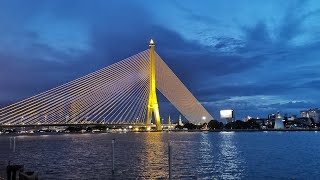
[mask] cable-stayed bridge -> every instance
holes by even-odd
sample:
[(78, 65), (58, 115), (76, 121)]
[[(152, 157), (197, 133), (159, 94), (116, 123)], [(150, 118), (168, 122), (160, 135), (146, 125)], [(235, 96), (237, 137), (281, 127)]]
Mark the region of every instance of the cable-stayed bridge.
[(156, 89), (158, 89), (188, 121), (193, 123), (206, 122), (213, 118), (191, 93), (155, 51), (153, 41), (151, 40), (149, 49), (77, 79), (21, 101), (0, 109), (0, 125), (7, 126), (15, 126), (13, 125), (26, 126), (43, 124), (50, 125), (73, 124), (90, 123), (95, 124), (99, 123), (120, 124), (144, 124), (149, 125), (152, 121), (152, 114), (154, 114), (154, 121), (159, 131), (161, 129), (160, 114), (157, 100)]

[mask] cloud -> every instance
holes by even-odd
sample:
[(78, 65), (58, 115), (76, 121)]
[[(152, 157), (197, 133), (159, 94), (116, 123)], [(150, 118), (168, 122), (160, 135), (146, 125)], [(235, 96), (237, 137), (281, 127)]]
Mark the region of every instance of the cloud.
[[(256, 114), (265, 114), (278, 108), (291, 109), (291, 110), (319, 104), (318, 95), (314, 92), (320, 89), (318, 75), (318, 69), (320, 65), (318, 61), (320, 44), (315, 39), (319, 39), (316, 30), (319, 24), (315, 20), (319, 15), (319, 7), (310, 5), (310, 1), (292, 1), (279, 4), (275, 1), (247, 3), (236, 3), (232, 5), (224, 1), (220, 1), (212, 9), (196, 4), (163, 2), (159, 2), (156, 7), (142, 1), (133, 2), (127, 1), (108, 1), (98, 0), (93, 3), (85, 1), (30, 1), (26, 2), (12, 1), (4, 1), (0, 2), (0, 73), (1, 90), (0, 95), (0, 102), (16, 101), (44, 91), (106, 66), (144, 50), (148, 48), (149, 37), (155, 38), (157, 52), (182, 81), (207, 108), (211, 112), (217, 117), (220, 108), (235, 108), (241, 115)], [(261, 97), (273, 97), (264, 105), (265, 101)], [(243, 10), (243, 6), (248, 7), (252, 10)], [(166, 6), (160, 6), (161, 3), (166, 3)], [(171, 7), (170, 11), (164, 7)], [(303, 95), (306, 91), (310, 95)], [(221, 7), (225, 8), (219, 11)]]
[(270, 108), (282, 110), (292, 110), (298, 113), (301, 110), (313, 108), (317, 106), (318, 105), (311, 102), (299, 101), (291, 101), (286, 103), (280, 104), (282, 103), (277, 103), (269, 105), (265, 105), (261, 107), (263, 107), (268, 108), (266, 107)]
[[(7, 28), (1, 30), (0, 37), (7, 41), (0, 42), (1, 74), (0, 83), (4, 85), (1, 90), (1, 101), (7, 100), (14, 101), (27, 97), (74, 79), (141, 51), (147, 48), (148, 40), (141, 41), (145, 48), (138, 47), (136, 43), (140, 37), (135, 36), (141, 28), (147, 18), (145, 11), (134, 4), (130, 6), (123, 7), (121, 4), (100, 2), (92, 6), (93, 3), (85, 3), (75, 4), (70, 2), (58, 1), (44, 1), (40, 3), (35, 3), (29, 2), (20, 6), (15, 2), (7, 3), (2, 2), (0, 17), (13, 16), (16, 21), (9, 22), (4, 20), (8, 18), (1, 18), (0, 25)], [(79, 24), (90, 32), (89, 34), (83, 34), (88, 41), (86, 45), (88, 48), (83, 50), (78, 48), (79, 44), (78, 41), (74, 41), (71, 36), (79, 32), (78, 26), (74, 26), (74, 24)], [(122, 30), (127, 31), (127, 37), (120, 32)], [(123, 16), (123, 11), (127, 12), (129, 16)], [(87, 10), (87, 8), (93, 8), (93, 12)], [(71, 22), (68, 24), (63, 24), (60, 22)], [(139, 25), (134, 32), (135, 25)], [(7, 11), (4, 9), (10, 9), (14, 11)], [(143, 33), (146, 37), (149, 34)], [(74, 8), (65, 8), (70, 6)]]

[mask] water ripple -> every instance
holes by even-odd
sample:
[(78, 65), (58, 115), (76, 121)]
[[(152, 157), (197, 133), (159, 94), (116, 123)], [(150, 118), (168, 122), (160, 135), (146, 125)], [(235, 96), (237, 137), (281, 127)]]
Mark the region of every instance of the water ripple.
[[(283, 133), (271, 132), (265, 133), (261, 132), (251, 133), (216, 133), (187, 132), (167, 133), (162, 133), (86, 134), (47, 135), (43, 136), (37, 135), (16, 137), (17, 144), (15, 153), (9, 152), (9, 136), (0, 136), (0, 161), (7, 160), (17, 164), (24, 164), (27, 170), (39, 171), (41, 179), (168, 179), (168, 141), (171, 141), (173, 157), (173, 179), (291, 179), (304, 179), (308, 177), (312, 179), (319, 179), (317, 171), (309, 171), (317, 167), (320, 156), (318, 152), (320, 145), (320, 133), (304, 132), (295, 132)], [(112, 176), (112, 139), (116, 139), (115, 148), (115, 174)]]

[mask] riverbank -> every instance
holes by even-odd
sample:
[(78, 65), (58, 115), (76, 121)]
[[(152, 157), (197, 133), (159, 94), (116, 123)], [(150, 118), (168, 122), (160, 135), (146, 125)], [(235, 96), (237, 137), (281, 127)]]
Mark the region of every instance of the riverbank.
[(109, 133), (113, 134), (114, 133), (118, 134), (129, 133), (148, 133), (161, 132), (165, 133), (174, 132), (297, 132), (301, 131), (302, 132), (306, 132), (310, 131), (311, 132), (315, 132), (320, 131), (320, 129), (224, 129), (206, 130), (196, 129), (190, 130), (186, 130), (174, 129), (174, 130), (154, 131), (125, 131), (121, 132), (117, 131), (110, 131), (90, 132), (45, 132), (25, 133), (16, 133), (18, 132), (12, 133), (4, 133), (0, 134), (0, 136), (10, 136), (15, 135), (13, 136), (20, 135), (45, 135), (74, 134), (103, 134)]
[[(267, 131), (274, 132), (279, 132), (277, 131), (284, 132), (289, 132), (306, 131), (320, 131), (320, 129), (217, 129), (213, 130), (186, 130), (189, 132), (197, 132), (201, 131), (214, 132), (269, 132)], [(180, 131), (182, 130), (177, 130)], [(177, 131), (176, 129), (175, 131)]]

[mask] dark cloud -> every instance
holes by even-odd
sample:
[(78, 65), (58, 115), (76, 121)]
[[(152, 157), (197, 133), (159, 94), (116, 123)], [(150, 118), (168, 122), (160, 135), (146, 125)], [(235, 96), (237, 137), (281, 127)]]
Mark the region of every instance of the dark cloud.
[[(241, 116), (251, 113), (256, 115), (271, 112), (279, 108), (290, 109), (304, 108), (317, 105), (308, 102), (281, 104), (254, 105), (246, 100), (227, 104), (230, 99), (241, 96), (272, 95), (282, 96), (288, 94), (294, 97), (293, 91), (298, 88), (313, 89), (320, 89), (319, 81), (314, 79), (319, 74), (317, 66), (309, 61), (318, 57), (319, 42), (314, 42), (297, 46), (290, 44), (292, 40), (305, 32), (305, 21), (319, 14), (319, 10), (309, 10), (305, 1), (290, 2), (282, 17), (278, 17), (279, 23), (274, 28), (267, 17), (238, 28), (243, 35), (243, 39), (225, 35), (218, 35), (208, 31), (214, 44), (205, 44), (187, 37), (165, 25), (158, 23), (148, 7), (143, 6), (144, 2), (116, 1), (108, 1), (98, 0), (93, 3), (86, 1), (39, 1), (32, 0), (27, 2), (11, 1), (0, 1), (0, 39), (0, 82), (1, 86), (0, 99), (0, 107), (17, 100), (25, 98), (62, 84), (147, 49), (150, 37), (154, 38), (157, 52), (181, 80), (195, 95), (200, 101), (211, 103), (225, 101), (226, 106), (210, 105), (205, 105), (217, 118), (219, 109), (228, 107), (236, 109)], [(178, 2), (173, 2), (173, 6), (193, 23), (219, 26), (225, 17), (214, 18), (202, 14)], [(75, 33), (83, 32), (80, 37), (84, 37), (87, 47), (79, 49), (80, 44), (75, 43), (69, 46), (63, 46), (64, 41), (69, 42), (68, 38), (63, 39), (57, 43), (50, 41), (63, 35), (55, 33), (69, 29)], [(159, 98), (164, 105), (164, 115), (177, 114), (167, 102), (165, 98)], [(45, 34), (48, 38), (42, 38)]]
[(301, 110), (314, 108), (318, 106), (317, 104), (310, 102), (299, 101), (297, 102), (290, 101), (290, 102), (282, 104), (280, 103), (273, 104), (266, 106), (261, 106), (261, 108), (270, 108), (282, 110), (292, 110), (297, 111)]
[(215, 24), (220, 23), (219, 19), (214, 18), (207, 16), (199, 14), (201, 13), (196, 13), (196, 12), (191, 9), (193, 8), (188, 8), (183, 5), (184, 4), (175, 0), (170, 2), (174, 3), (172, 4), (174, 5), (179, 9), (185, 14), (186, 18), (194, 20), (196, 22), (200, 22), (206, 24)]
[(225, 98), (229, 99), (229, 97), (236, 96), (246, 96), (267, 95), (280, 95), (287, 92), (289, 88), (293, 88), (290, 84), (278, 83), (262, 83), (260, 84), (243, 84), (216, 86), (211, 88), (205, 89), (201, 89), (198, 91), (196, 91), (197, 98), (198, 96), (201, 101), (203, 101), (211, 98), (209, 96), (213, 96), (214, 99), (217, 96), (225, 97)]
[[(61, 51), (54, 48), (49, 44), (39, 42), (39, 32), (23, 32), (24, 24), (19, 24), (1, 21), (0, 24), (9, 23), (12, 28), (20, 28), (22, 32), (13, 32), (11, 40), (19, 42), (19, 39), (14, 39), (14, 35), (17, 35), (28, 40), (23, 46), (23, 53), (19, 52), (19, 49), (11, 51), (17, 51), (16, 54), (5, 52), (1, 53), (1, 74), (0, 81), (3, 85), (1, 93), (7, 97), (2, 96), (2, 100), (6, 99), (15, 101), (54, 87), (108, 65), (148, 48), (148, 38), (142, 39), (135, 34), (140, 34), (139, 31), (144, 29), (142, 25), (148, 22), (146, 12), (134, 4), (130, 6), (122, 6), (122, 4), (99, 2), (93, 6), (94, 3), (79, 3), (59, 1), (55, 2), (47, 1), (36, 5), (27, 4), (23, 7), (17, 6), (17, 3), (4, 3), (1, 9), (9, 8), (16, 9), (17, 13), (9, 12), (6, 14), (2, 11), (0, 16), (11, 15), (15, 15), (18, 22), (23, 21), (31, 21), (34, 17), (41, 16), (45, 12), (37, 7), (40, 7), (55, 15), (54, 18), (63, 18), (76, 20), (76, 18), (84, 23), (93, 22), (87, 27), (90, 27), (91, 51), (84, 53), (75, 53), (81, 56), (73, 56), (67, 53), (66, 50)], [(128, 16), (123, 16), (123, 11), (127, 12)], [(140, 39), (140, 47), (136, 44)], [(146, 29), (143, 34), (147, 37)], [(54, 21), (54, 19), (48, 19), (48, 21)], [(59, 29), (65, 27), (55, 27)], [(7, 31), (11, 31), (8, 27)], [(47, 31), (52, 31), (48, 28)]]
[(247, 34), (246, 32), (247, 38), (246, 36), (248, 43), (252, 43), (259, 44), (259, 43), (263, 44), (267, 43), (271, 41), (268, 28), (266, 24), (263, 22), (259, 22), (252, 27), (247, 29)]
[(303, 33), (304, 33), (303, 24), (309, 17), (320, 14), (320, 9), (312, 10), (306, 10), (306, 3), (309, 1), (305, 1), (299, 0), (301, 1), (292, 1), (292, 2), (286, 11), (286, 12), (282, 20), (282, 23), (279, 28), (279, 35), (278, 39), (283, 43), (286, 43), (291, 40), (295, 37)]
[[(299, 87), (304, 88), (319, 90), (320, 88), (320, 80), (312, 80), (304, 83)], [(314, 74), (312, 73), (307, 75), (314, 76)]]

